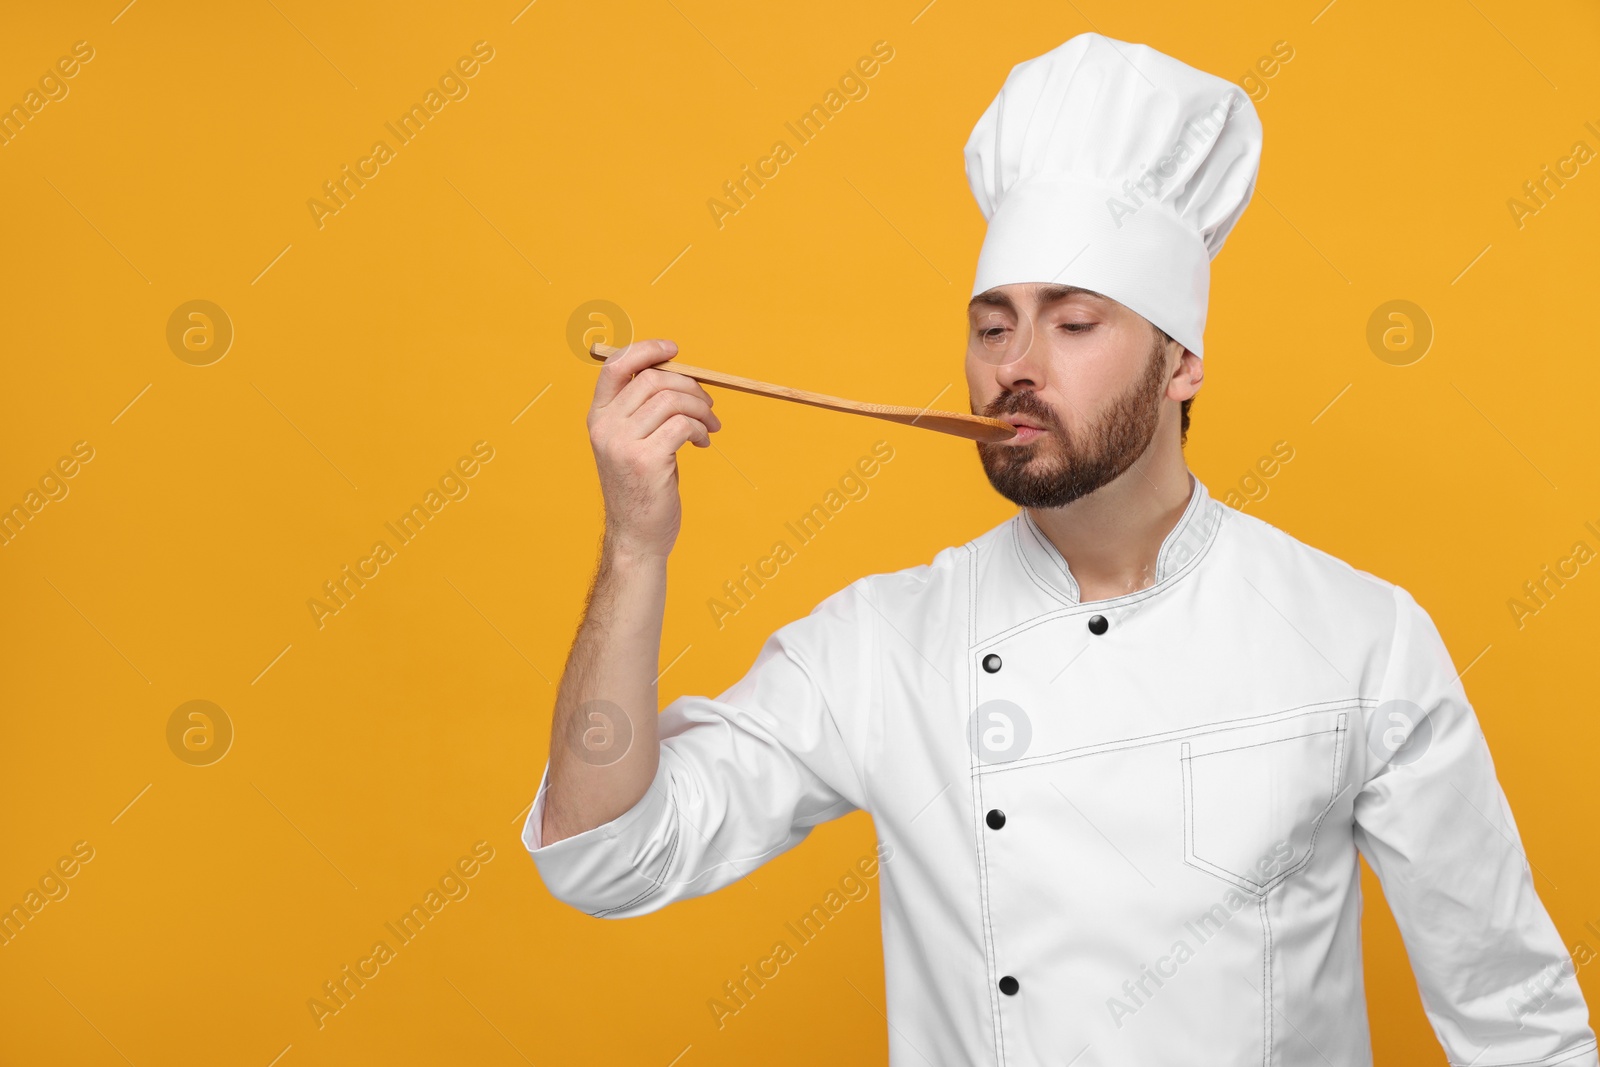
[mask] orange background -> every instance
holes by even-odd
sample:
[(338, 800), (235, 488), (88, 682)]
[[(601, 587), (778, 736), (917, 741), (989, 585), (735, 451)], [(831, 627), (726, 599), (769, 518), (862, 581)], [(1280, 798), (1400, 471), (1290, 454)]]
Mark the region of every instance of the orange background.
[[(1600, 863), (1594, 854), (1594, 655), (1600, 584), (1591, 562), (1519, 628), (1507, 602), (1600, 525), (1591, 327), (1600, 178), (1592, 161), (1520, 227), (1506, 202), (1600, 126), (1596, 10), (1583, 3), (1227, 4), (734, 3), (333, 5), (280, 0), (224, 5), (111, 1), (19, 8), (0, 37), (0, 102), (19, 101), (81, 39), (94, 54), (0, 151), (6, 218), (0, 505), (20, 503), (80, 440), (94, 453), (0, 552), (5, 654), (0, 905), (16, 904), (80, 840), (94, 853), (0, 953), (0, 1060), (10, 1063), (751, 1063), (882, 1062), (886, 1046), (876, 884), (720, 1030), (706, 1003), (873, 848), (870, 820), (857, 812), (725, 891), (631, 921), (597, 922), (550, 899), (517, 837), (545, 757), (553, 694), (596, 555), (602, 511), (583, 421), (596, 373), (568, 347), (569, 320), (590, 300), (614, 301), (638, 335), (675, 337), (688, 361), (855, 398), (964, 410), (963, 310), (984, 225), (965, 185), (961, 147), (1011, 66), (1092, 27), (1238, 80), (1283, 40), (1295, 53), (1256, 89), (1266, 137), (1258, 195), (1219, 258), (1188, 462), (1216, 496), (1255, 484), (1248, 511), (1413, 592), (1445, 634), (1492, 747), (1546, 902), (1567, 944), (1600, 947)], [(988, 486), (969, 442), (720, 391), (716, 450), (682, 450), (685, 526), (672, 562), (660, 697), (720, 692), (747, 669), (765, 635), (860, 575), (918, 565), (1013, 513)], [(1378, 1064), (1442, 1064), (1391, 920), (1367, 874), (1367, 976)], [(720, 630), (706, 604), (881, 438), (896, 449), (869, 489)], [(881, 39), (895, 51), (854, 101), (720, 229), (706, 204)], [(494, 858), (320, 1030), (306, 1004), (482, 840)], [(306, 604), (482, 440), (494, 453), (425, 529), (320, 628)], [(320, 229), (307, 205), (480, 40), (494, 57)], [(1368, 317), (1394, 298), (1422, 307), (1436, 334), (1424, 359), (1397, 367), (1368, 348)], [(235, 334), (223, 359), (197, 367), (168, 346), (168, 318), (197, 298), (221, 307)], [(167, 740), (174, 711), (193, 699), (215, 704), (235, 733), (222, 759), (197, 767)], [(1294, 457), (1256, 484), (1249, 473), (1282, 440)], [(627, 340), (616, 319), (589, 339)]]

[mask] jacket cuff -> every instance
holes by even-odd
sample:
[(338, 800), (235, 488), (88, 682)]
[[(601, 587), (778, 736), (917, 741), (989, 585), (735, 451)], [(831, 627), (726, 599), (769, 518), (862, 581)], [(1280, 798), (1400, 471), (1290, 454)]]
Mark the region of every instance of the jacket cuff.
[(665, 823), (671, 820), (669, 760), (663, 756), (650, 786), (638, 802), (612, 820), (547, 845), (542, 841), (542, 826), (548, 789), (549, 763), (545, 764), (534, 802), (523, 829), (522, 840), (553, 897), (596, 917), (641, 905), (660, 888), (660, 880), (644, 874), (660, 842), (673, 836)]
[(1600, 1067), (1600, 1054), (1594, 1042), (1590, 1042), (1581, 1050), (1563, 1057), (1557, 1058), (1549, 1061), (1549, 1067)]
[[(1600, 1054), (1595, 1041), (1590, 1040), (1573, 1052), (1561, 1053), (1535, 1060), (1520, 1061), (1506, 1067), (1600, 1067)], [(1451, 1067), (1472, 1067), (1477, 1061), (1472, 1064), (1458, 1064), (1451, 1060)]]

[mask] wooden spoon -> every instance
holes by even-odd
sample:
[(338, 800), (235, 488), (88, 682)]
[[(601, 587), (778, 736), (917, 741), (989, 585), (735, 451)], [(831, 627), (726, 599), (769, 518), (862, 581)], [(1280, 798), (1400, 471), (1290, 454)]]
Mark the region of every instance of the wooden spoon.
[[(763, 396), (876, 418), (937, 431), (980, 442), (993, 443), (1010, 440), (1016, 435), (1016, 429), (1002, 420), (969, 414), (860, 402), (763, 382), (717, 371), (687, 365), (672, 359), (655, 365), (683, 374), (700, 382)], [(591, 357), (602, 363), (624, 349), (596, 342), (590, 348)]]

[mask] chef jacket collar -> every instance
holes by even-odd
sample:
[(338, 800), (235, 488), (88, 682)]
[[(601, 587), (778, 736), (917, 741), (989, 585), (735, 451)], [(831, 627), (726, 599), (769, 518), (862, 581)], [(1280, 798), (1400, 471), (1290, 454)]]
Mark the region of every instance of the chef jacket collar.
[[(1192, 487), (1188, 503), (1176, 524), (1164, 539), (1158, 554), (1155, 582), (1151, 586), (1108, 600), (1091, 602), (1098, 606), (1115, 607), (1131, 597), (1142, 597), (1187, 572), (1209, 546), (1221, 524), (1225, 506), (1210, 496), (1206, 486), (1190, 471), (1189, 475)], [(1079, 604), (1079, 587), (1063, 556), (1038, 525), (1027, 508), (1022, 508), (1013, 522), (1013, 539), (1026, 571), (1047, 592), (1068, 604)]]

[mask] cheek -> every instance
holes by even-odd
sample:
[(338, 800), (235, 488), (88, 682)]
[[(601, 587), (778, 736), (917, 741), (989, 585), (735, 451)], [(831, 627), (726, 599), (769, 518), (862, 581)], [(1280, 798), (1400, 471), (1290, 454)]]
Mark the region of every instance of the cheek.
[(1097, 364), (1086, 368), (1071, 384), (1076, 394), (1072, 398), (1079, 408), (1086, 411), (1100, 412), (1132, 388), (1138, 376), (1127, 374), (1126, 369), (1112, 365)]
[(1113, 337), (1109, 335), (1085, 346), (1072, 362), (1073, 372), (1069, 384), (1080, 392), (1087, 403), (1097, 410), (1128, 394), (1146, 380), (1150, 368), (1151, 348), (1147, 338), (1124, 334)]
[(994, 370), (975, 358), (969, 353), (965, 363), (965, 373), (968, 392), (973, 410), (981, 413), (1000, 391), (995, 379)]

